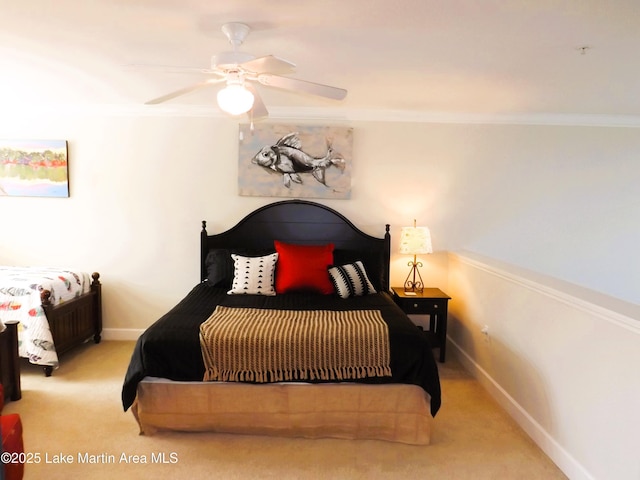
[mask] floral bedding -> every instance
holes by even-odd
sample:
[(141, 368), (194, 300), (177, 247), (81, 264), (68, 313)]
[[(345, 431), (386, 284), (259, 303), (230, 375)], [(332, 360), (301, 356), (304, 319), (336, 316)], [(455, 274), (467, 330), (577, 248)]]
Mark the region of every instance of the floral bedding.
[(41, 292), (48, 289), (51, 293), (50, 300), (54, 306), (73, 299), (91, 290), (91, 278), (89, 273), (54, 268), (38, 267), (10, 267), (0, 266), (0, 331), (5, 329), (4, 323), (8, 321), (19, 321), (19, 356), (28, 358), (31, 363), (58, 368), (58, 358), (49, 325), (41, 304)]

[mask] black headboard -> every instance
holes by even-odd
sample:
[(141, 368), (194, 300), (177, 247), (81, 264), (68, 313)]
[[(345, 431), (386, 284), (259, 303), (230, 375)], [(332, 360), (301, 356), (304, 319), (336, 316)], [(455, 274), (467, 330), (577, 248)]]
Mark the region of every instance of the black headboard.
[(385, 291), (389, 290), (390, 246), (389, 224), (385, 225), (385, 232), (383, 238), (376, 238), (361, 231), (345, 217), (329, 207), (313, 202), (302, 200), (285, 200), (266, 205), (252, 212), (227, 231), (212, 236), (207, 233), (205, 220), (202, 224), (201, 239), (201, 280), (205, 279), (207, 275), (205, 260), (210, 249), (231, 249), (265, 251), (274, 250), (274, 240), (296, 244), (317, 245), (331, 243), (335, 245), (334, 262), (338, 264), (358, 260), (362, 260), (369, 275), (375, 286)]

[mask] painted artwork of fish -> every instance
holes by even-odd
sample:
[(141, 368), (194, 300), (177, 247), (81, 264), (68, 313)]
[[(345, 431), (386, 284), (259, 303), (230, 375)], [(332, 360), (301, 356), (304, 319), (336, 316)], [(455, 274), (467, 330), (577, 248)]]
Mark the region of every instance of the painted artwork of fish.
[(345, 169), (345, 159), (338, 153), (334, 151), (330, 141), (326, 140), (326, 152), (323, 156), (315, 157), (304, 152), (298, 132), (292, 132), (282, 137), (273, 145), (265, 146), (251, 159), (251, 163), (259, 166), (265, 169), (270, 173), (281, 175), (283, 184), (288, 189), (292, 183), (303, 184), (300, 173), (309, 173), (320, 183), (328, 187), (326, 180), (326, 169), (333, 167), (343, 170)]
[(238, 194), (246, 196), (308, 198), (349, 199), (351, 194), (351, 179), (353, 152), (353, 128), (339, 125), (271, 124), (258, 124), (254, 126), (247, 124), (239, 125), (238, 162)]

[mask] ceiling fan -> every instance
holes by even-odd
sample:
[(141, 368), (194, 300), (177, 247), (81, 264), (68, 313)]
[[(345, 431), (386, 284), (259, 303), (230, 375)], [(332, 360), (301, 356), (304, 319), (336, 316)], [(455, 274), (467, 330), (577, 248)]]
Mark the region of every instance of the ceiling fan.
[(283, 76), (294, 71), (295, 64), (272, 55), (257, 57), (237, 50), (250, 32), (250, 27), (244, 24), (235, 22), (222, 25), (222, 31), (234, 49), (212, 56), (211, 68), (195, 69), (199, 72), (212, 75), (212, 77), (203, 81), (145, 102), (147, 104), (158, 104), (202, 88), (222, 83), (226, 84), (217, 94), (218, 105), (224, 111), (233, 115), (248, 113), (254, 118), (268, 117), (268, 111), (253, 83), (297, 92), (310, 94), (338, 100), (342, 100), (348, 92), (344, 89)]

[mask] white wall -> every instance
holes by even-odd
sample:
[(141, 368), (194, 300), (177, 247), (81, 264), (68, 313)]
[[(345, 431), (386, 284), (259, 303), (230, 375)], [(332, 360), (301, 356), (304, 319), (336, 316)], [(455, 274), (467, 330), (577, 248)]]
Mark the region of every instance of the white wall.
[(464, 157), (454, 159), (458, 167), (455, 178), (456, 194), (451, 197), (455, 207), (450, 216), (464, 221), (452, 243), (458, 246), (581, 285), (640, 305), (640, 256), (633, 253), (640, 240), (640, 197), (637, 192), (637, 183), (640, 178), (640, 134), (635, 128), (560, 127), (540, 126), (530, 127), (501, 127), (473, 127), (465, 129), (463, 140), (467, 147)]
[[(640, 151), (640, 137), (636, 129), (576, 127), (435, 124), (358, 121), (337, 123), (354, 127), (354, 144), (352, 200), (325, 201), (371, 235), (382, 235), (385, 223), (391, 223), (394, 242), (401, 227), (415, 220), (431, 228), (436, 254), (426, 257), (423, 276), (428, 284), (446, 287), (447, 251), (464, 248), (567, 280), (640, 304), (640, 257), (632, 253), (640, 232), (640, 211), (632, 185), (640, 172), (640, 163), (634, 161), (634, 154)], [(237, 121), (205, 116), (146, 115), (151, 110), (129, 113), (79, 113), (62, 109), (58, 111), (23, 110), (0, 116), (0, 125), (4, 138), (52, 138), (69, 140), (71, 197), (67, 199), (0, 197), (0, 263), (66, 265), (102, 273), (106, 329), (144, 329), (182, 297), (199, 280), (198, 253), (200, 222), (207, 219), (210, 232), (224, 230), (253, 209), (278, 198), (240, 197), (236, 194), (237, 156)], [(407, 257), (393, 256), (392, 279), (396, 284), (404, 280)]]
[[(445, 124), (352, 121), (337, 123), (354, 127), (353, 199), (326, 201), (370, 235), (383, 235), (385, 223), (391, 223), (394, 248), (400, 228), (414, 220), (431, 228), (436, 253), (424, 259), (423, 279), (453, 296), (452, 309), (462, 320), (452, 323), (452, 337), (469, 356), (471, 368), (478, 364), (520, 407), (545, 433), (536, 440), (560, 445), (561, 457), (587, 477), (605, 478), (604, 467), (617, 468), (623, 476), (638, 470), (628, 460), (633, 442), (622, 444), (616, 438), (633, 440), (620, 415), (638, 420), (629, 398), (637, 405), (636, 390), (627, 383), (638, 365), (637, 334), (559, 309), (549, 318), (539, 307), (537, 295), (513, 295), (501, 286), (476, 290), (461, 287), (459, 278), (449, 284), (449, 251), (464, 249), (590, 288), (582, 293), (638, 323), (640, 257), (634, 252), (640, 235), (640, 210), (634, 188), (640, 173), (640, 136), (634, 128)], [(133, 338), (181, 299), (199, 280), (199, 236), (201, 219), (208, 220), (210, 233), (226, 229), (254, 208), (279, 199), (237, 196), (237, 123), (227, 119), (196, 115), (146, 115), (147, 110), (120, 113), (24, 110), (0, 113), (0, 127), (5, 138), (49, 138), (69, 140), (70, 199), (0, 197), (0, 264), (72, 266), (102, 273), (105, 338)], [(496, 325), (493, 350), (478, 342), (477, 323)], [(406, 258), (395, 254), (392, 260), (392, 283), (401, 284), (407, 272)], [(582, 361), (595, 373), (587, 377)], [(482, 287), (486, 278), (472, 282)]]
[[(572, 285), (475, 255), (457, 254), (451, 256), (449, 289), (452, 296), (448, 332), (454, 347), (448, 351), (455, 354), (556, 463), (572, 480), (591, 479), (637, 480), (640, 476), (640, 441), (638, 435), (640, 428), (640, 375), (636, 372), (640, 361), (640, 306), (624, 307), (631, 317), (603, 307), (598, 298)], [(485, 326), (489, 335), (480, 332)], [(609, 306), (618, 302), (609, 299)]]
[[(238, 127), (236, 122), (208, 117), (141, 116), (72, 114), (61, 111), (61, 116), (35, 115), (2, 120), (6, 138), (61, 138), (69, 141), (70, 199), (0, 197), (0, 210), (3, 219), (0, 238), (0, 263), (22, 265), (41, 264), (71, 266), (102, 273), (105, 335), (112, 331), (145, 328), (185, 295), (199, 280), (199, 240), (201, 220), (207, 220), (210, 233), (226, 229), (258, 206), (280, 199), (237, 196), (236, 192)], [(325, 202), (346, 215), (369, 234), (383, 236), (385, 223), (393, 223), (395, 231), (422, 211), (410, 202), (384, 204), (403, 175), (382, 154), (354, 162), (353, 200)], [(438, 265), (444, 255), (433, 255), (431, 268), (444, 272)], [(356, 136), (356, 148), (363, 149), (361, 136)]]

